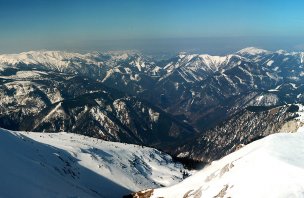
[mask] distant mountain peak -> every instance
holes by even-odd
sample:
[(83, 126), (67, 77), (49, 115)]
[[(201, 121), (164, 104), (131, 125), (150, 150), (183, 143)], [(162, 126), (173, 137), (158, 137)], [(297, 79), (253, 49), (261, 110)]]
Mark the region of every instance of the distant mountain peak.
[(67, 67), (68, 65), (68, 60), (75, 58), (78, 58), (85, 59), (87, 55), (83, 55), (78, 53), (73, 53), (62, 51), (50, 51), (42, 50), (40, 51), (32, 51), (24, 52), (17, 54), (6, 54), (0, 55), (0, 62), (5, 64), (14, 65), (19, 63), (32, 64), (40, 64), (53, 65), (57, 67)]
[(289, 53), (285, 50), (279, 49), (281, 50), (277, 50), (276, 53), (281, 54), (287, 54)]
[(245, 48), (237, 52), (237, 54), (246, 55), (246, 54), (249, 55), (255, 55), (269, 53), (270, 51), (254, 47), (248, 47), (246, 48)]

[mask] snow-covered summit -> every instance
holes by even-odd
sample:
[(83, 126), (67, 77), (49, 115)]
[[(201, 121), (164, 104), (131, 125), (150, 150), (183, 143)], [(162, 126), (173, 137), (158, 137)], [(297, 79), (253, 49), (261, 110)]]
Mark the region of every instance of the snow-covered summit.
[[(178, 58), (176, 62), (171, 62), (167, 64), (164, 68), (168, 73), (172, 73), (173, 72), (177, 69), (182, 69), (185, 74), (189, 74), (194, 75), (196, 74), (201, 77), (202, 73), (212, 73), (224, 68), (229, 67), (233, 65), (234, 67), (242, 58), (241, 56), (235, 55), (218, 56), (206, 54), (191, 54), (181, 53), (176, 57)], [(196, 80), (199, 77), (195, 77)]]
[(19, 63), (23, 63), (28, 65), (32, 64), (33, 65), (39, 65), (52, 66), (59, 69), (60, 68), (64, 68), (68, 67), (71, 61), (77, 59), (83, 62), (95, 64), (99, 64), (98, 63), (93, 61), (92, 56), (92, 54), (84, 54), (76, 53), (61, 51), (27, 51), (29, 52), (24, 52), (17, 54), (6, 54), (0, 55), (0, 63), (5, 64), (11, 65), (15, 65)]
[(245, 48), (237, 52), (237, 54), (244, 55), (256, 55), (270, 53), (270, 51), (254, 47), (248, 47), (246, 48)]
[(212, 67), (216, 70), (217, 70), (222, 66), (225, 64), (228, 64), (233, 55), (219, 56), (214, 56), (206, 54), (201, 54), (203, 55), (199, 55), (199, 56), (204, 62), (207, 66)]
[(281, 50), (277, 50), (276, 53), (281, 54), (289, 54), (286, 50), (280, 49)]

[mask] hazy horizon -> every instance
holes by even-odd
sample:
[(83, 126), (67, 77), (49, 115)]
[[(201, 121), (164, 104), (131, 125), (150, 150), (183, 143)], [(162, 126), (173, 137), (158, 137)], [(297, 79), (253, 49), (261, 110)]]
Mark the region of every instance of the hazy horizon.
[(48, 44), (40, 43), (36, 45), (26, 45), (18, 48), (12, 44), (4, 50), (2, 48), (0, 51), (1, 54), (10, 53), (17, 53), (35, 50), (59, 50), (84, 53), (88, 52), (97, 51), (103, 52), (106, 51), (129, 50), (136, 50), (149, 53), (176, 53), (185, 51), (191, 53), (206, 53), (216, 55), (223, 55), (235, 52), (247, 47), (255, 47), (273, 51), (282, 49), (288, 51), (304, 51), (304, 38), (294, 38), (282, 37), (278, 38), (268, 37), (253, 37), (249, 38), (245, 37), (233, 37), (231, 38), (183, 38), (161, 39), (129, 40), (91, 41), (82, 41), (70, 43), (68, 42), (54, 45), (52, 44)]
[(101, 1), (93, 0), (89, 2), (77, 0), (56, 0), (52, 1), (42, 0), (30, 0), (26, 1), (18, 0), (0, 0), (0, 53), (15, 53), (32, 50), (62, 50), (83, 52), (92, 51), (119, 50), (134, 49), (144, 51), (174, 53), (180, 51), (189, 51), (213, 54), (223, 54), (230, 53), (249, 46), (253, 46), (271, 50), (282, 49), (292, 51), (299, 51), (304, 50), (304, 15), (302, 9), (304, 1), (277, 1), (271, 0), (263, 2), (235, 0), (227, 1), (215, 1), (207, 0), (201, 1), (193, 0), (185, 1), (179, 0), (175, 1), (171, 0), (165, 1), (158, 0), (150, 1), (142, 1), (138, 0), (126, 1), (121, 0)]

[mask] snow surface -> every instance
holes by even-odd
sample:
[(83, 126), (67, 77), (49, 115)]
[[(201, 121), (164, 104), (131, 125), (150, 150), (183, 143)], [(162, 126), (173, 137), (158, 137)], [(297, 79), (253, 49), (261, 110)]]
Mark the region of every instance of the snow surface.
[(300, 55), (300, 61), (302, 65), (304, 62), (304, 52), (301, 52)]
[(275, 62), (273, 60), (269, 60), (267, 63), (267, 66), (273, 66), (271, 65)]
[(42, 197), (46, 198), (51, 197), (121, 197), (131, 192), (153, 187), (154, 188), (171, 185), (182, 180), (182, 173), (184, 170), (181, 164), (173, 163), (171, 157), (155, 149), (128, 144), (108, 142), (80, 135), (65, 133), (48, 133), (16, 132), (0, 129), (0, 157), (1, 161), (0, 166), (0, 197)]
[(289, 54), (287, 51), (280, 49), (281, 50), (277, 50), (276, 53), (281, 54)]
[(156, 123), (157, 122), (158, 122), (159, 117), (159, 113), (154, 111), (150, 108), (149, 108), (148, 112), (149, 110), (149, 116), (151, 121)]
[[(213, 162), (212, 164), (176, 185), (169, 187), (154, 190), (152, 197), (178, 198), (179, 197), (200, 197), (209, 198), (213, 197), (256, 198), (304, 197), (304, 127), (300, 127), (297, 133), (285, 133), (275, 134), (254, 142), (227, 156), (218, 161)], [(300, 116), (298, 119), (303, 126), (304, 116), (304, 107), (301, 104), (299, 111)]]

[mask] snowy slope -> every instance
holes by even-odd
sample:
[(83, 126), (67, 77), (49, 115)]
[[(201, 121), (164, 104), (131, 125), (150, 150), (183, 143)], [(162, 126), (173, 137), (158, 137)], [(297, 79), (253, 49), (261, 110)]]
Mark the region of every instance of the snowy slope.
[(48, 133), (14, 132), (0, 129), (0, 157), (1, 161), (0, 166), (0, 197), (120, 197), (131, 192), (153, 187), (167, 186), (181, 181), (182, 177), (183, 168), (181, 164), (173, 163), (171, 157), (155, 149), (132, 145), (108, 142), (75, 134), (61, 133), (52, 134)]
[(152, 197), (182, 197), (187, 194), (187, 197), (222, 197), (236, 197), (251, 197), (255, 198), (260, 197), (304, 197), (304, 156), (303, 152), (304, 148), (304, 133), (297, 133), (295, 134), (277, 134), (269, 136), (264, 139), (257, 141), (226, 157), (212, 164), (208, 167), (177, 185), (172, 187), (159, 189), (155, 190)]
[[(304, 197), (304, 127), (299, 127), (298, 133), (287, 133), (275, 134), (254, 142), (227, 156), (218, 161), (214, 162), (209, 166), (178, 184), (171, 187), (163, 188), (154, 190), (152, 197), (164, 197), (168, 198), (189, 197), (202, 197), (206, 198), (217, 197), (249, 198), (294, 197)], [(303, 106), (300, 106), (300, 114), (299, 123), (303, 126)]]

